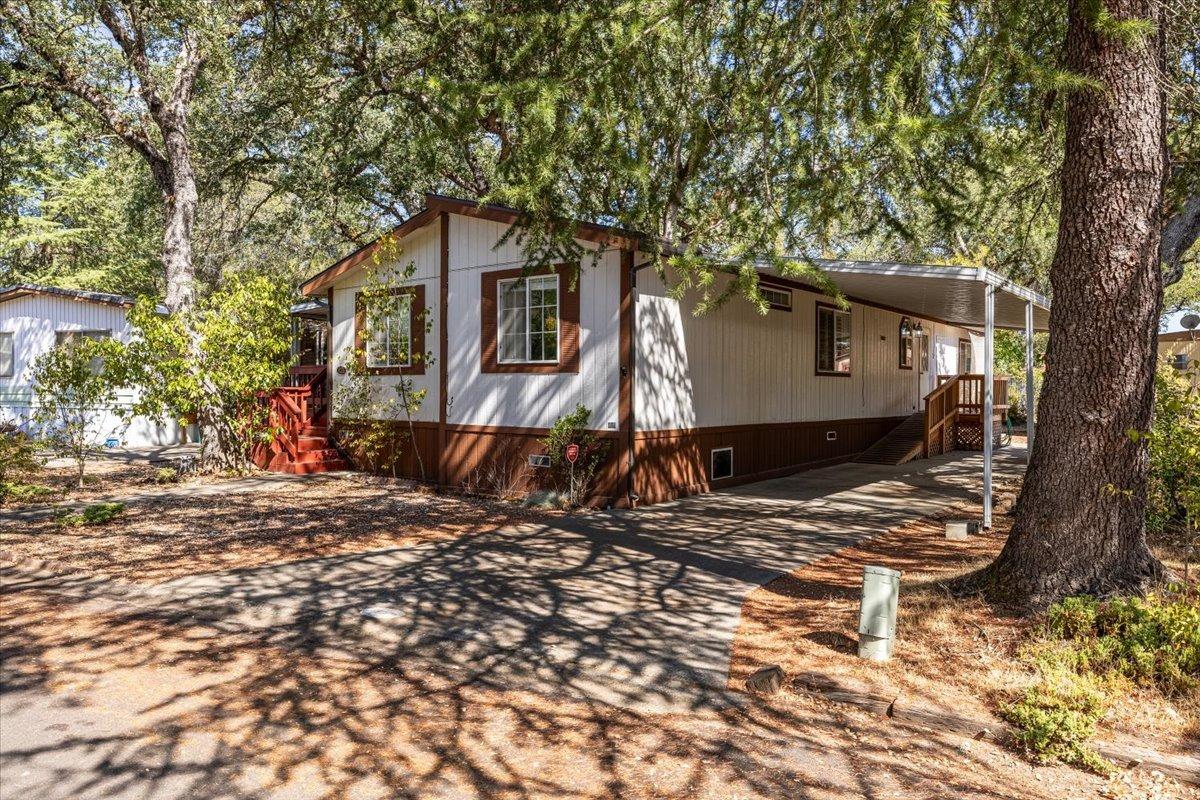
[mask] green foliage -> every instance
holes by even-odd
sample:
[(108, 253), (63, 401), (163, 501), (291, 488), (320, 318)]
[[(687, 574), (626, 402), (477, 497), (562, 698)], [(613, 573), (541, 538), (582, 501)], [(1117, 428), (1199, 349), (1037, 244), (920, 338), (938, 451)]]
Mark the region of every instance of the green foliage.
[(20, 481), (6, 481), (0, 480), (0, 503), (10, 500), (20, 503), (25, 502), (30, 502), (47, 498), (58, 493), (54, 488), (48, 486)]
[(1040, 664), (1041, 676), (1038, 682), (1029, 688), (1021, 698), (1001, 708), (1002, 716), (1015, 726), (1017, 742), (1029, 753), (1039, 760), (1047, 762), (1057, 760), (1084, 767), (1103, 774), (1111, 773), (1113, 766), (1087, 745), (1107, 707), (1105, 691), (1093, 676), (1085, 676), (1052, 664)]
[(64, 514), (59, 517), (60, 524), (67, 527), (80, 527), (106, 524), (121, 515), (126, 507), (124, 503), (116, 502), (109, 502), (89, 505), (81, 512)]
[[(577, 506), (587, 501), (591, 494), (596, 476), (608, 457), (611, 443), (606, 439), (602, 439), (588, 427), (591, 417), (591, 410), (579, 404), (575, 410), (557, 419), (541, 442), (550, 458), (552, 474), (570, 506)], [(579, 452), (576, 462), (572, 465), (565, 454), (570, 444), (578, 444)]]
[(1147, 523), (1152, 530), (1161, 531), (1172, 529), (1195, 530), (1200, 524), (1200, 448), (1200, 393), (1192, 382), (1198, 366), (1182, 372), (1164, 364), (1157, 372), (1155, 406), (1151, 429), (1146, 433), (1130, 432), (1130, 437), (1147, 439), (1149, 448), (1150, 468), (1147, 503)]
[[(400, 255), (394, 244), (385, 238), (382, 247), (375, 253), (373, 265), (367, 272), (356, 302), (364, 321), (365, 341), (345, 350), (336, 361), (346, 369), (334, 389), (333, 405), (334, 417), (349, 421), (339, 429), (339, 440), (374, 472), (394, 472), (406, 445), (415, 442), (414, 420), (428, 395), (428, 387), (418, 387), (411, 376), (404, 374), (377, 375), (368, 365), (370, 356), (390, 358), (392, 363), (430, 366), (433, 362), (432, 353), (412, 350), (414, 337), (399, 335), (405, 332), (394, 321), (407, 315), (409, 322), (408, 333), (412, 335), (421, 326), (428, 335), (432, 329), (432, 319), (428, 309), (414, 307), (405, 283), (414, 274), (415, 266), (409, 261), (405, 266), (393, 268), (380, 265), (397, 263)], [(415, 446), (413, 450), (422, 481), (427, 479), (421, 454)], [(409, 429), (399, 438), (391, 421), (403, 419)], [(383, 337), (371, 333), (385, 331), (392, 324), (392, 335), (385, 346)]]
[(37, 454), (37, 447), (35, 442), (21, 431), (14, 429), (0, 430), (0, 484), (5, 484), (12, 476), (29, 474), (38, 472), (43, 467), (43, 461)]
[(247, 469), (250, 445), (274, 435), (258, 396), (282, 384), (290, 361), (291, 335), (289, 315), (290, 293), (287, 287), (264, 276), (233, 274), (222, 286), (191, 308), (169, 316), (158, 313), (154, 303), (142, 297), (128, 315), (138, 334), (121, 352), (118, 360), (123, 381), (142, 390), (135, 412), (160, 417), (197, 416), (204, 436), (201, 459), (209, 467), (237, 470)]
[(76, 461), (77, 485), (83, 486), (86, 461), (100, 433), (95, 426), (105, 414), (116, 413), (117, 390), (121, 383), (114, 366), (123, 346), (111, 339), (80, 338), (68, 344), (51, 349), (36, 358), (32, 371), (35, 394), (34, 421), (38, 424), (40, 433), (55, 451)]
[(1120, 688), (1122, 678), (1157, 690), (1169, 698), (1193, 693), (1200, 684), (1200, 597), (1188, 590), (1175, 593), (1153, 594), (1144, 597), (1118, 597), (1102, 601), (1091, 597), (1069, 597), (1048, 609), (1045, 638), (1027, 649), (1023, 657), (1037, 669), (1040, 677), (1017, 701), (1002, 706), (1002, 715), (1016, 726), (1018, 742), (1030, 753), (1041, 760), (1062, 760), (1104, 773), (1112, 768), (1087, 745), (1108, 707), (1109, 697)]
[(162, 467), (156, 470), (153, 481), (157, 484), (166, 484), (177, 483), (179, 480), (179, 473), (177, 469), (173, 467)]

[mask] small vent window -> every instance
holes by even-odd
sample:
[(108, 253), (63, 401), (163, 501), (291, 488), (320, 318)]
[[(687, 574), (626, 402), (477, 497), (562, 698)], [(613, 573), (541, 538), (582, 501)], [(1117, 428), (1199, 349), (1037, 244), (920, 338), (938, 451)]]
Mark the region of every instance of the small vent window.
[(528, 463), (530, 467), (545, 468), (549, 468), (551, 464), (550, 456), (547, 454), (530, 454), (528, 457)]
[(760, 283), (759, 289), (764, 299), (771, 309), (789, 311), (792, 309), (792, 293), (790, 289), (783, 287), (779, 287)]
[(717, 480), (733, 476), (733, 451), (731, 447), (726, 447), (711, 450), (710, 476), (710, 480)]

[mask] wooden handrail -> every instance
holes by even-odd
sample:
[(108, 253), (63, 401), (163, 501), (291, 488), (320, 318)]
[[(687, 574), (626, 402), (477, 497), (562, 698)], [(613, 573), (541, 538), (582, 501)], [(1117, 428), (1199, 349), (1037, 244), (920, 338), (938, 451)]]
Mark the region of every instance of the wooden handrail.
[[(925, 396), (925, 457), (942, 454), (954, 448), (948, 441), (948, 433), (958, 417), (982, 417), (984, 401), (984, 374), (962, 373), (955, 375), (938, 375), (939, 384)], [(993, 377), (993, 412), (1008, 410), (1007, 397), (1009, 377), (1001, 375)]]
[(302, 385), (280, 386), (268, 394), (264, 394), (260, 400), (266, 404), (270, 422), (279, 432), (269, 447), (280, 448), (287, 453), (290, 460), (296, 460), (299, 454), (299, 440), (305, 429), (318, 423), (325, 412), (328, 404), (326, 389), (327, 367), (321, 366), (318, 370), (298, 376), (292, 372), (292, 377), (308, 377)]

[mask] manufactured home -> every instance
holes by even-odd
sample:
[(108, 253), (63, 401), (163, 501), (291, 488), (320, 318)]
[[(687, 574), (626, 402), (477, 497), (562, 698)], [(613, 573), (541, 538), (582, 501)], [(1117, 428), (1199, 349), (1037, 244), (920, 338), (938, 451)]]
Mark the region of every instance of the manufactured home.
[[(425, 207), (394, 229), (386, 252), (398, 251), (393, 264), (380, 264), (381, 244), (372, 242), (303, 283), (302, 293), (328, 308), (327, 362), (323, 371), (308, 367), (297, 385), (285, 388), (280, 411), (297, 418), (266, 464), (289, 471), (318, 471), (323, 460), (341, 465), (341, 457), (324, 437), (340, 423), (330, 401), (346, 378), (356, 345), (398, 335), (410, 352), (431, 354), (428, 363), (391, 363), (386, 348), (373, 348), (365, 369), (384, 391), (402, 377), (428, 392), (412, 426), (428, 480), (444, 487), (472, 487), (499, 462), (518, 461), (531, 487), (545, 468), (541, 440), (553, 422), (581, 404), (592, 411), (591, 427), (610, 442), (611, 457), (600, 478), (595, 503), (621, 506), (650, 503), (858, 458), (900, 460), (981, 442), (987, 312), (993, 327), (1044, 329), (1048, 316), (1046, 299), (984, 270), (863, 262), (818, 262), (845, 293), (845, 306), (805, 282), (762, 270), (760, 282), (771, 309), (765, 316), (738, 298), (700, 317), (692, 313), (695, 298), (676, 299), (639, 234), (581, 221), (572, 230), (584, 254), (578, 262), (531, 272), (516, 238), (506, 235), (522, 217), (512, 209), (429, 194)], [(401, 310), (385, 332), (366, 330), (359, 297), (371, 268), (406, 273)], [(415, 478), (417, 465), (410, 448), (398, 463), (401, 473)], [(395, 420), (397, 437), (409, 426)]]
[[(33, 367), (39, 355), (78, 338), (112, 338), (127, 342), (133, 333), (126, 314), (135, 300), (119, 295), (24, 284), (0, 287), (0, 423), (15, 424), (28, 431), (33, 431), (33, 416), (37, 401), (37, 392), (33, 377)], [(175, 421), (162, 422), (143, 416), (129, 417), (129, 410), (137, 398), (133, 391), (121, 391), (112, 406), (95, 410), (92, 432), (95, 443), (134, 447), (165, 446), (180, 443), (184, 434)]]
[(1158, 350), (1160, 359), (1181, 372), (1192, 370), (1192, 385), (1200, 388), (1200, 375), (1196, 375), (1197, 364), (1200, 360), (1200, 334), (1195, 330), (1185, 330), (1167, 333), (1160, 333), (1158, 337)]

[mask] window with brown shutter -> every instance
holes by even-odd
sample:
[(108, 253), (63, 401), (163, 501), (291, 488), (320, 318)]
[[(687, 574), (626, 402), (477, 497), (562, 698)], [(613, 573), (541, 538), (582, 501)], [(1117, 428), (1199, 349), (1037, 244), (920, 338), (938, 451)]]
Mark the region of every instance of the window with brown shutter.
[(425, 373), (425, 333), (427, 314), (425, 303), (425, 285), (418, 284), (393, 288), (392, 294), (410, 298), (407, 303), (400, 303), (397, 314), (388, 316), (381, 331), (368, 331), (366, 307), (361, 293), (355, 294), (355, 351), (361, 368), (369, 375), (421, 375)]
[(485, 272), (481, 274), (481, 372), (486, 373), (529, 373), (533, 374), (574, 373), (579, 372), (579, 287), (571, 288), (573, 266), (563, 263), (550, 272), (539, 272), (527, 275), (520, 269)]

